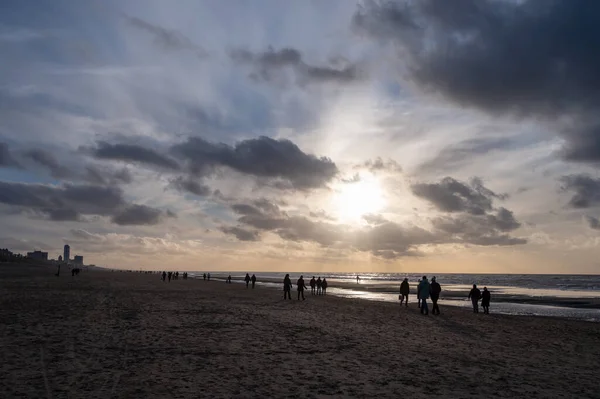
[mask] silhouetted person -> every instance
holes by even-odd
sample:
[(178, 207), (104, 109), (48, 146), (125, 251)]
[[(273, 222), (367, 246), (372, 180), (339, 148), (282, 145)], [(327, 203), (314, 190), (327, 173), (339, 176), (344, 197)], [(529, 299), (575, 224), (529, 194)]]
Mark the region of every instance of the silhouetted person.
[(252, 289), (254, 289), (255, 288), (255, 284), (257, 280), (256, 276), (255, 275), (254, 273), (251, 278), (252, 285)]
[(356, 276), (357, 284), (359, 284), (360, 280), (360, 279), (359, 275)]
[(179, 274), (179, 272), (176, 272), (175, 275), (175, 279), (178, 280)]
[(316, 293), (316, 280), (314, 276), (313, 276), (309, 283), (309, 284), (311, 288), (311, 295), (315, 295)]
[(321, 295), (321, 292), (322, 282), (320, 277), (319, 276), (316, 282), (317, 290), (317, 295)]
[(226, 281), (226, 283), (232, 284), (231, 283), (231, 275), (229, 275)]
[(428, 308), (427, 299), (429, 296), (430, 288), (430, 284), (426, 276), (423, 276), (423, 277), (417, 289), (418, 290), (418, 294), (421, 302), (421, 313), (425, 315), (428, 315)]
[(162, 281), (165, 282), (166, 280), (167, 275), (165, 271), (163, 271), (162, 274)]
[(435, 314), (439, 315), (440, 313), (439, 307), (437, 303), (441, 292), (441, 288), (440, 284), (436, 282), (436, 277), (433, 277), (430, 286), (430, 294), (433, 305), (432, 310), (432, 314), (437, 315)]
[(172, 278), (172, 272), (168, 272), (167, 276), (168, 278), (168, 282), (170, 282)]
[(487, 288), (488, 287), (484, 287), (482, 294), (482, 305), (485, 314), (489, 314), (489, 310), (491, 295)]
[(286, 299), (290, 299), (291, 301), (291, 291), (292, 283), (288, 273), (286, 275), (283, 282), (284, 286), (284, 300)]
[(205, 272), (203, 275), (203, 280), (206, 281), (206, 278), (207, 276)]
[(321, 286), (322, 288), (322, 295), (326, 295), (326, 292), (328, 284), (326, 278), (323, 278)]
[(400, 293), (399, 298), (401, 301), (401, 306), (405, 300), (405, 305), (407, 308), (408, 304), (408, 298), (410, 290), (409, 281), (408, 283), (408, 278), (405, 278), (402, 282), (400, 286)]
[(251, 279), (248, 273), (247, 273), (244, 279), (244, 280), (246, 283), (246, 288), (249, 288), (249, 284)]
[(302, 274), (297, 281), (298, 300), (300, 300), (301, 295), (302, 296), (302, 300), (305, 300), (304, 293), (304, 289), (306, 288)]
[(478, 302), (481, 296), (481, 291), (477, 288), (476, 284), (473, 284), (473, 287), (470, 292), (468, 298), (471, 299), (474, 313), (478, 313)]
[(421, 307), (421, 302), (419, 290), (418, 286), (419, 287), (422, 280), (419, 279), (418, 281), (417, 290), (417, 297), (419, 310)]
[(210, 278), (211, 276), (209, 272), (207, 275), (207, 280), (210, 281)]

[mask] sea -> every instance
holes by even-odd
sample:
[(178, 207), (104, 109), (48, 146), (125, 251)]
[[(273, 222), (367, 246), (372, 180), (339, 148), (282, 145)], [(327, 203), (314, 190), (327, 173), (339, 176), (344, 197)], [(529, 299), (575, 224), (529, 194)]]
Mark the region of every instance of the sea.
[[(444, 274), (440, 273), (426, 276), (430, 279), (435, 276), (442, 289), (439, 305), (461, 307), (471, 310), (471, 303), (467, 298), (470, 289), (474, 283), (481, 289), (486, 286), (492, 295), (490, 311), (494, 313), (518, 315), (557, 317), (600, 322), (600, 275), (574, 275), (462, 274)], [(312, 277), (326, 277), (329, 284), (328, 294), (348, 298), (356, 298), (375, 301), (398, 302), (399, 286), (403, 278), (408, 278), (413, 293), (422, 274), (388, 273), (319, 273), (307, 273), (289, 273), (293, 283), (303, 274), (307, 286)], [(266, 273), (256, 273), (258, 286), (281, 287), (285, 273)], [(225, 280), (230, 274), (234, 283), (243, 283), (246, 272), (211, 272), (211, 279)], [(190, 277), (201, 278), (204, 272), (189, 272)], [(410, 300), (416, 304), (416, 295), (411, 295)]]

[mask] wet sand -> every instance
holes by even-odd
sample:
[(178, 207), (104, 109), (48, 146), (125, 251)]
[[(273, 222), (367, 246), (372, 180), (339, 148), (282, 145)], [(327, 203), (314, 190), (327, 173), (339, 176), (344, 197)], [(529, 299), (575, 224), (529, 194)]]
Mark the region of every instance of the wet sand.
[(73, 279), (65, 273), (58, 278), (53, 276), (54, 268), (0, 265), (0, 398), (25, 397), (82, 398), (180, 397), (320, 397), (328, 395), (351, 397), (445, 397), (466, 398), (499, 397), (554, 398), (563, 397), (600, 398), (598, 375), (600, 368), (600, 324), (550, 318), (473, 314), (460, 308), (442, 307), (442, 316), (420, 316), (414, 303), (407, 309), (396, 304), (330, 297), (307, 297), (306, 301), (282, 301), (282, 291), (262, 287), (252, 290), (240, 284), (227, 284), (221, 281), (181, 280), (163, 284), (155, 274), (88, 271)]

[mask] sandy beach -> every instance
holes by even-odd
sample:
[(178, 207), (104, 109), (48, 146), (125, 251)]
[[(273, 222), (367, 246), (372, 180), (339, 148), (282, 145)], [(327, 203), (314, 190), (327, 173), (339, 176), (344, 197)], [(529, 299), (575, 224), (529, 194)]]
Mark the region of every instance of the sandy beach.
[(0, 265), (0, 376), (0, 398), (89, 398), (304, 397), (427, 397), (480, 398), (484, 397), (569, 398), (600, 398), (600, 324), (550, 318), (473, 314), (463, 309), (442, 306), (442, 316), (421, 316), (414, 303), (407, 309), (395, 304), (332, 297), (313, 297), (308, 293), (306, 301), (283, 301), (281, 291), (262, 287), (252, 290), (240, 284), (227, 284), (221, 281), (180, 280), (164, 284), (156, 274), (87, 271), (74, 278), (65, 272), (58, 278), (53, 275), (55, 269), (25, 265)]

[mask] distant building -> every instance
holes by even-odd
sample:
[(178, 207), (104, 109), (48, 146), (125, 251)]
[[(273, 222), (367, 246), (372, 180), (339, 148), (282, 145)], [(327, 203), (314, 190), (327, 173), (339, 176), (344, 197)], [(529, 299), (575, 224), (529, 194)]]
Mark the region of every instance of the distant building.
[(28, 252), (27, 255), (28, 258), (38, 260), (42, 260), (47, 261), (48, 259), (48, 252), (36, 251), (32, 251), (34, 252)]
[(74, 258), (73, 263), (79, 265), (83, 265), (83, 256), (75, 255)]
[(11, 250), (6, 249), (2, 248), (4, 249), (0, 249), (0, 255), (2, 256), (9, 257), (13, 256), (13, 252), (9, 251)]
[(69, 262), (70, 258), (70, 246), (68, 245), (64, 245), (64, 252), (63, 259), (65, 262)]

